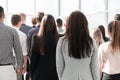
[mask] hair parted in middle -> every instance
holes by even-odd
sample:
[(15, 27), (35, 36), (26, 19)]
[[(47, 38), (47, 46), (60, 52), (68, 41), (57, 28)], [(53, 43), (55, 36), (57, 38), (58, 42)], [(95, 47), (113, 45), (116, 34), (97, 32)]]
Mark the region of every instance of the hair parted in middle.
[(53, 16), (49, 14), (48, 14), (44, 16), (41, 22), (40, 31), (39, 29), (38, 36), (40, 40), (40, 46), (39, 44), (40, 48), (40, 54), (43, 55), (44, 55), (44, 39), (46, 34), (54, 34), (56, 43), (57, 45), (58, 37), (58, 33), (57, 32), (55, 20)]
[(72, 12), (68, 18), (68, 19), (67, 23), (66, 23), (68, 27), (67, 26), (67, 30), (65, 35), (66, 37), (64, 38), (68, 38), (68, 42), (69, 50), (68, 48), (69, 52), (69, 56), (73, 56), (72, 57), (81, 59), (82, 58), (89, 57), (91, 53), (92, 50), (91, 45), (93, 45), (92, 39), (89, 34), (88, 26), (88, 22), (86, 17), (82, 12), (78, 11), (73, 11), (75, 12)]

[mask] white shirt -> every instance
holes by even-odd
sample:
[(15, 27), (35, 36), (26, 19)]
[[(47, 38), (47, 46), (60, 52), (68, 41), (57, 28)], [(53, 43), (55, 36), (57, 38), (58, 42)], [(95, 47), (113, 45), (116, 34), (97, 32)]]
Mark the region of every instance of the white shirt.
[[(110, 74), (116, 74), (120, 73), (120, 50), (118, 51), (113, 52), (115, 53), (111, 53), (110, 46), (111, 42), (109, 41), (105, 43), (104, 43), (99, 46), (98, 54), (100, 54), (98, 56), (102, 71), (103, 72)], [(102, 69), (102, 63), (104, 65)]]
[(26, 56), (27, 54), (27, 38), (26, 34), (19, 30), (18, 28), (14, 27), (18, 33), (20, 42), (22, 48), (23, 56)]

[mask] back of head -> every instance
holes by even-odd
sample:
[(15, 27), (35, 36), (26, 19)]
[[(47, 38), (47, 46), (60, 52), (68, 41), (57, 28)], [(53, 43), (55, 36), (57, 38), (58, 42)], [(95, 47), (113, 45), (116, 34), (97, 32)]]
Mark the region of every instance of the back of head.
[(0, 6), (0, 20), (2, 18), (4, 14), (4, 10), (2, 6)]
[(114, 20), (119, 20), (120, 22), (120, 14), (116, 14), (114, 17)]
[(67, 24), (68, 28), (67, 26), (66, 37), (68, 38), (69, 42), (69, 55), (74, 57), (76, 58), (80, 58), (80, 59), (82, 58), (89, 57), (89, 56), (91, 53), (91, 48), (92, 40), (89, 34), (88, 26), (88, 22), (85, 16), (82, 12), (79, 11), (75, 11), (71, 13), (68, 19)]
[(63, 23), (62, 19), (58, 18), (56, 21), (57, 23), (57, 27), (62, 27)]
[(21, 16), (17, 14), (13, 14), (15, 15), (12, 15), (11, 20), (12, 25), (16, 25), (15, 26), (21, 21)]
[(96, 28), (95, 30), (94, 28), (93, 37), (95, 40), (98, 46), (103, 42), (103, 39), (102, 34), (100, 30)]
[(38, 35), (40, 39), (40, 51), (42, 56), (44, 53), (44, 41), (45, 35), (52, 35), (50, 34), (54, 35), (54, 37), (57, 45), (58, 37), (58, 35), (56, 27), (56, 24), (53, 16), (48, 14), (47, 16), (46, 14), (43, 18), (41, 22), (41, 26), (39, 31), (38, 34)]
[(32, 19), (32, 24), (35, 25), (37, 24), (37, 19), (38, 18), (34, 17)]
[(109, 26), (113, 27), (112, 28), (111, 33), (111, 48), (112, 52), (117, 51), (115, 50), (120, 50), (120, 21), (114, 20), (116, 21), (112, 21)]
[(20, 13), (21, 18), (22, 22), (25, 22), (26, 20), (26, 14), (24, 13)]
[(105, 29), (103, 25), (99, 25), (98, 27), (102, 34), (103, 38), (105, 37)]
[(42, 20), (41, 23), (41, 29), (40, 27), (41, 30), (39, 31), (43, 30), (43, 34), (45, 34), (49, 32), (55, 32), (56, 30), (56, 24), (53, 16), (48, 14), (49, 15), (45, 15)]
[(38, 12), (37, 21), (40, 22), (41, 22), (42, 19), (44, 15), (44, 12)]

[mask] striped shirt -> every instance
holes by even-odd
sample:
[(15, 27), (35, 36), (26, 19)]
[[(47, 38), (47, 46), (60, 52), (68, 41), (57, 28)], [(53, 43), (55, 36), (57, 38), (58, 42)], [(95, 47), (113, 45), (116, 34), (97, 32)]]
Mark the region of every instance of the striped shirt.
[[(17, 68), (20, 68), (18, 69), (22, 68), (23, 63), (23, 59), (22, 48), (21, 48), (18, 34), (16, 30), (10, 27), (5, 25), (4, 23), (0, 23), (0, 64), (5, 64), (17, 62)], [(14, 58), (12, 49), (14, 49), (16, 58), (14, 60)], [(15, 60), (16, 59), (16, 62)]]

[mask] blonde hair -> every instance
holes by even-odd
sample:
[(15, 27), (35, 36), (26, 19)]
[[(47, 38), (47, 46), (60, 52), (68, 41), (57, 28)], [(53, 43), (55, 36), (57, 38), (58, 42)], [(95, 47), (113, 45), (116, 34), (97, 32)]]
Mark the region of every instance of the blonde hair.
[(104, 42), (101, 31), (97, 28), (95, 28), (93, 32), (93, 40), (94, 38), (97, 44), (98, 47), (101, 43), (103, 43)]
[(22, 21), (26, 19), (26, 14), (24, 13), (20, 13), (20, 14)]

